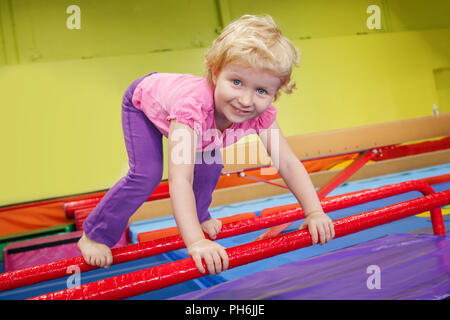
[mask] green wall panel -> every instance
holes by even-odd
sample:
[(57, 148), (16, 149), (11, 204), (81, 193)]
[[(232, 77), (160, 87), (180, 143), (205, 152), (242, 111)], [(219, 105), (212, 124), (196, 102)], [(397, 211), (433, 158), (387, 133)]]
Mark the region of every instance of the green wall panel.
[[(315, 0), (287, 0), (275, 2), (268, 0), (260, 0), (257, 4), (251, 0), (244, 0), (240, 1), (229, 1), (230, 14), (233, 19), (237, 18), (243, 14), (249, 13), (254, 14), (271, 14), (279, 24), (286, 36), (293, 39), (300, 39), (354, 35), (360, 33), (367, 33), (384, 31), (384, 26), (383, 1), (373, 0), (344, 0), (340, 1), (330, 0), (323, 0), (319, 1)], [(379, 5), (381, 12), (381, 30), (371, 30), (367, 28), (366, 22), (370, 14), (365, 13), (369, 5)]]
[[(168, 50), (175, 50), (205, 46), (216, 37), (215, 31), (219, 25), (215, 0), (197, 0), (155, 1), (133, 0), (129, 1), (117, 0), (12, 0), (13, 19), (15, 24), (20, 63), (42, 62), (68, 59), (93, 58)], [(65, 11), (71, 5), (79, 5), (80, 19), (79, 29), (68, 29), (66, 22), (73, 14)]]
[(427, 29), (433, 29), (450, 28), (450, 1), (444, 0), (406, 0), (390, 0), (386, 2), (389, 13), (392, 26), (392, 31), (420, 30)]

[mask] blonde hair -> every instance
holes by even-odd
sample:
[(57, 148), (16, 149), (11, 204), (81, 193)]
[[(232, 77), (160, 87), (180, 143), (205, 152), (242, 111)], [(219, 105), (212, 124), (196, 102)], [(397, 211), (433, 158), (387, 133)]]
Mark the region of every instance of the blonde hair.
[(213, 41), (212, 45), (207, 51), (205, 55), (205, 63), (206, 67), (205, 76), (208, 81), (213, 85), (213, 76), (218, 75), (221, 70), (226, 64), (231, 62), (239, 64), (268, 70), (281, 79), (281, 84), (280, 88), (275, 97), (275, 101), (278, 96), (280, 91), (290, 94), (295, 87), (295, 83), (291, 83), (291, 77), (293, 66), (298, 66), (301, 53), (293, 44), (290, 40), (283, 36), (277, 25), (271, 16), (267, 15), (258, 16), (254, 15), (245, 15), (226, 26), (218, 37)]

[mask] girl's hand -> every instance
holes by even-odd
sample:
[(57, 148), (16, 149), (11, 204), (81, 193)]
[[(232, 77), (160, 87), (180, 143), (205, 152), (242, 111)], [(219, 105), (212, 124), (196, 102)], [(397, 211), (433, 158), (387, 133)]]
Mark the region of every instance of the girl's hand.
[(188, 254), (193, 258), (197, 268), (202, 273), (206, 272), (204, 266), (203, 268), (202, 259), (206, 262), (207, 268), (210, 275), (218, 274), (222, 271), (228, 270), (228, 262), (229, 264), (228, 256), (226, 252), (224, 247), (217, 243), (207, 239), (203, 239), (192, 244), (188, 248)]
[(325, 213), (321, 211), (317, 211), (312, 213), (307, 216), (305, 220), (301, 225), (299, 229), (304, 229), (307, 225), (312, 238), (312, 244), (314, 245), (318, 243), (318, 237), (319, 235), (321, 245), (330, 241), (335, 235), (334, 226), (332, 220)]
[(211, 239), (216, 239), (217, 235), (220, 231), (222, 226), (222, 222), (213, 218), (203, 222), (201, 225), (203, 231), (208, 234)]

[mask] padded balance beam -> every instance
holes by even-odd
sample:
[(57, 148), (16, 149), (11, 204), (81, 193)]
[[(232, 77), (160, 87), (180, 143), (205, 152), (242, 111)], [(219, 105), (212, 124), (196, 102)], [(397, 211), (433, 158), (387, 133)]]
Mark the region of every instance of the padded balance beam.
[[(32, 298), (34, 300), (61, 300), (84, 299), (88, 300), (101, 299), (124, 299), (186, 281), (201, 277), (205, 275), (199, 272), (192, 258), (187, 258), (182, 260), (105, 279), (98, 281)], [(382, 208), (344, 218), (334, 221), (335, 234), (336, 238), (411, 216), (429, 210), (443, 206), (450, 203), (450, 189), (442, 192), (432, 194), (419, 198)], [(308, 230), (302, 229), (272, 238), (253, 242), (226, 249), (229, 259), (229, 269), (260, 260), (308, 246), (312, 244), (311, 236)]]
[[(89, 271), (97, 268), (86, 264), (81, 256), (74, 258), (58, 261), (47, 264), (0, 274), (0, 292), (53, 279), (67, 276), (67, 267), (77, 265), (81, 272)], [(412, 191), (418, 191), (424, 193), (434, 193), (433, 189), (427, 184), (420, 180), (414, 180), (381, 187), (374, 189), (369, 189), (328, 198), (320, 201), (325, 213), (377, 200), (395, 195)], [(222, 226), (221, 232), (217, 235), (217, 239), (224, 238), (255, 231), (296, 220), (304, 218), (303, 210), (299, 207), (226, 224)], [(114, 264), (130, 261), (184, 248), (184, 243), (180, 235), (168, 237), (119, 248), (112, 250)], [(442, 213), (440, 208), (432, 208), (431, 215), (434, 230), (436, 235), (445, 235)]]

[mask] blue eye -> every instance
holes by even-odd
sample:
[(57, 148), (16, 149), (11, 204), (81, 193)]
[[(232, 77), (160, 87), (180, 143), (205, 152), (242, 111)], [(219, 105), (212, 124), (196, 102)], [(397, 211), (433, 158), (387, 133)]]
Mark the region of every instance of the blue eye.
[(257, 92), (262, 95), (266, 94), (267, 93), (266, 90), (260, 88), (256, 90), (258, 91)]
[(241, 81), (239, 80), (233, 80), (233, 84), (237, 86), (240, 86), (241, 85)]

